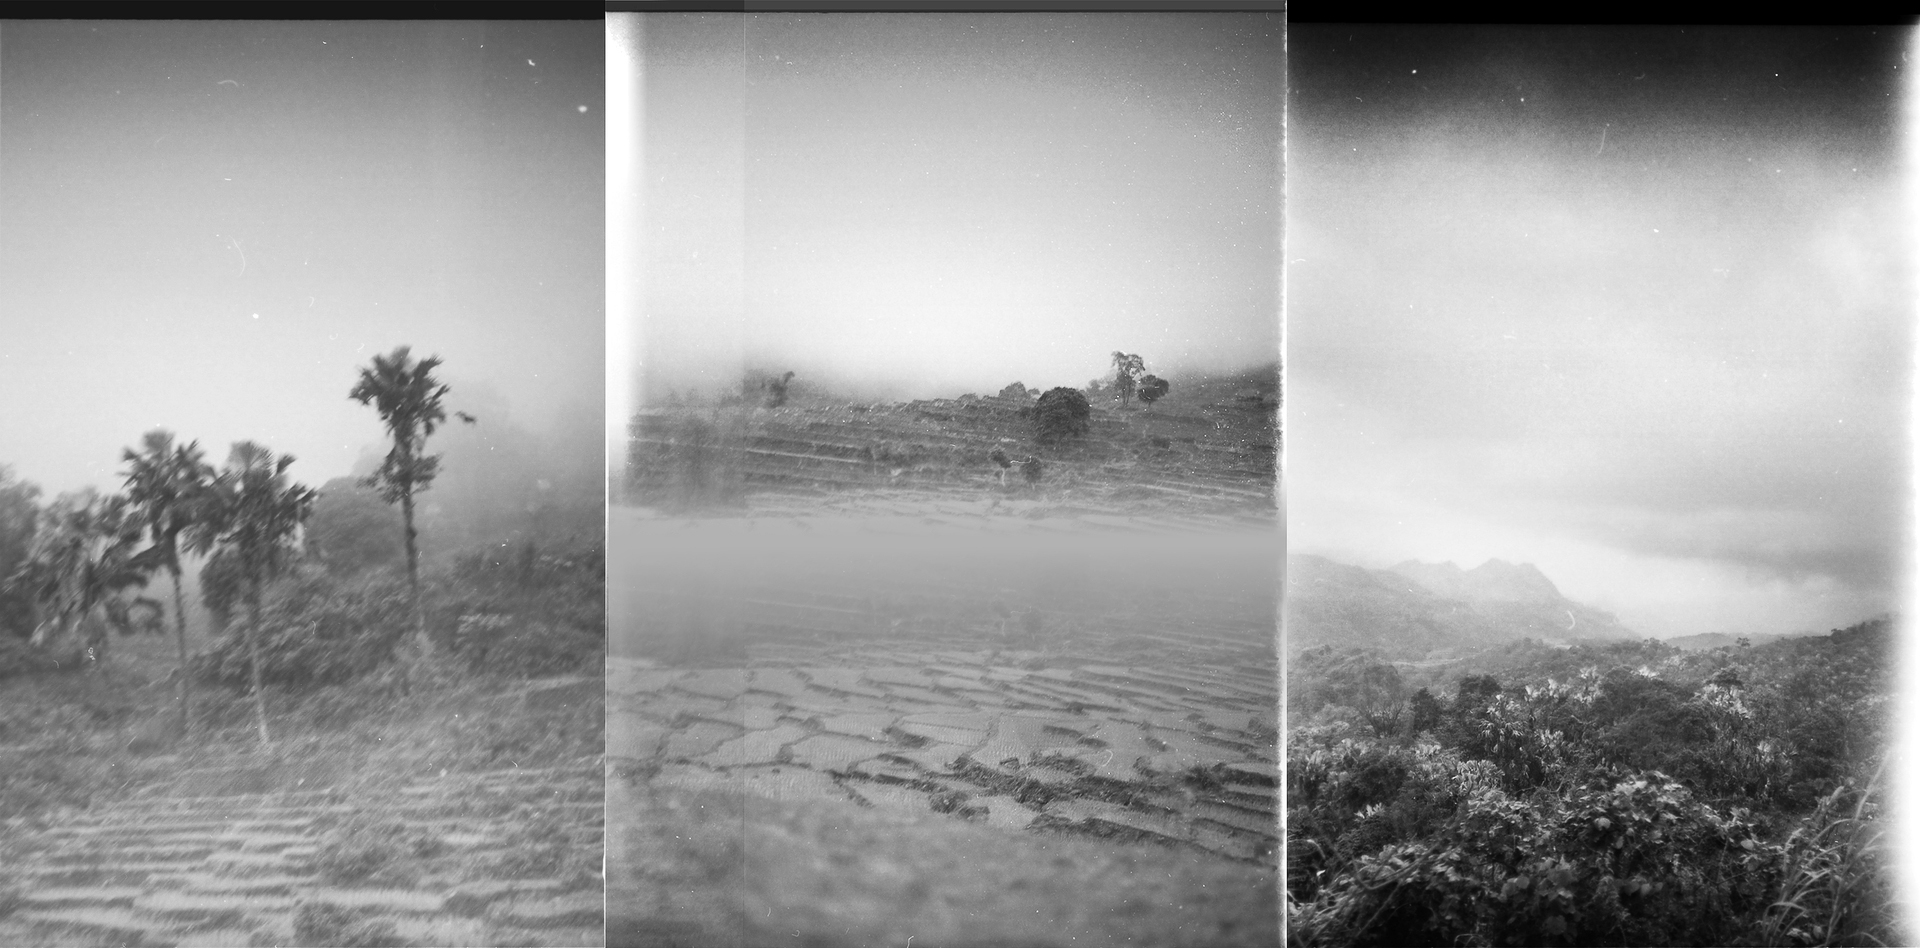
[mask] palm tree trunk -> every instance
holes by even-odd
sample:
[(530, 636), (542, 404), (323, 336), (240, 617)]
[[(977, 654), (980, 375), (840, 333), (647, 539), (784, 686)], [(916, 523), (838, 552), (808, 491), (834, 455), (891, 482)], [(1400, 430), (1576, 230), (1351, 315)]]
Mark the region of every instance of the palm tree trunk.
[(266, 715), (259, 648), (259, 639), (261, 632), (260, 584), (257, 579), (252, 582), (248, 604), (250, 616), (248, 639), (251, 682), (258, 729), (263, 746), (271, 747)]
[(410, 489), (402, 491), (401, 496), (405, 526), (405, 550), (407, 558), (408, 577), (419, 649), (423, 659), (430, 660), (433, 652), (432, 643), (428, 636), (418, 577), (416, 535), (414, 523), (414, 508)]
[(179, 661), (179, 735), (183, 739), (189, 735), (190, 725), (190, 690), (185, 618), (180, 569), (177, 562), (170, 564), (170, 570), (176, 609), (176, 626)]

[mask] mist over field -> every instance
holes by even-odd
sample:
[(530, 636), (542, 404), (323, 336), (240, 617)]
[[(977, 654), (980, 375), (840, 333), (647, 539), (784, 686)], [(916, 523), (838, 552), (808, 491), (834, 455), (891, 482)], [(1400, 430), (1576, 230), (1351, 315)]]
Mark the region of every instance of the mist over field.
[(1534, 563), (1570, 597), (1613, 612), (1640, 634), (1824, 632), (1893, 608), (1905, 554), (1913, 306), (1899, 138), (1905, 30), (1390, 28), (1296, 24), (1290, 34), (1292, 106), (1289, 136), (1289, 486), (1292, 549), (1379, 570), (1407, 560), (1475, 567), (1490, 559)]
[(1282, 18), (1277, 14), (846, 14), (654, 15), (643, 16), (609, 48), (616, 86), (634, 96), (632, 124), (615, 131), (613, 226), (631, 228), (632, 251), (615, 255), (615, 295), (630, 281), (628, 306), (614, 315), (629, 372), (613, 381), (618, 405), (659, 404), (671, 394), (733, 390), (743, 370), (793, 372), (823, 389), (876, 400), (992, 393), (1017, 380), (1034, 389), (1081, 385), (1108, 371), (1111, 351), (1139, 352), (1156, 374), (1249, 368), (1277, 358)]
[[(1133, 597), (1175, 591), (1223, 604), (1244, 597), (1255, 603), (1254, 611), (1235, 615), (1227, 605), (1193, 620), (1210, 627), (1231, 613), (1234, 632), (1252, 642), (1270, 642), (1279, 633), (1271, 596), (1261, 611), (1257, 591), (1277, 588), (1282, 548), (1279, 533), (1264, 529), (1169, 535), (1088, 532), (1034, 533), (931, 528), (910, 517), (786, 520), (771, 518), (704, 522), (650, 517), (619, 509), (609, 520), (609, 545), (621, 551), (622, 574), (610, 589), (611, 648), (616, 656), (645, 657), (675, 643), (655, 636), (704, 635), (712, 646), (720, 637), (742, 634), (731, 603), (762, 589), (816, 589), (859, 598), (877, 614), (912, 614), (914, 601), (936, 592), (970, 591), (980, 629), (954, 633), (953, 647), (973, 647), (989, 639), (990, 603), (997, 600), (1014, 611), (1035, 607), (1052, 613), (1122, 611)], [(881, 626), (874, 634), (898, 632)]]

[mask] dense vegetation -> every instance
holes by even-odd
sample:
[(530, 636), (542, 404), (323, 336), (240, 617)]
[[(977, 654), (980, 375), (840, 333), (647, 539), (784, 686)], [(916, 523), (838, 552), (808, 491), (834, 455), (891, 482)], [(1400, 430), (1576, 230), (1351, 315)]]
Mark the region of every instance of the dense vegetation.
[[(39, 490), (0, 466), (0, 678), (114, 669), (113, 638), (163, 631), (176, 640), (174, 669), (154, 669), (152, 649), (135, 649), (145, 667), (125, 669), (130, 683), (168, 672), (176, 688), (170, 740), (201, 727), (222, 730), (230, 693), (216, 691), (205, 710), (190, 706), (188, 682), (225, 686), (250, 697), (259, 740), (270, 744), (267, 690), (283, 690), (296, 706), (321, 691), (355, 687), (360, 710), (373, 711), (378, 696), (468, 685), (471, 678), (597, 674), (604, 651), (604, 571), (598, 458), (574, 443), (548, 444), (506, 424), (502, 406), (487, 435), (452, 438), (459, 464), (444, 472), (426, 441), (448, 418), (435, 357), (414, 361), (403, 346), (364, 369), (348, 397), (378, 410), (392, 448), (370, 476), (334, 479), (317, 492), (290, 479), (292, 459), (251, 442), (237, 443), (223, 469), (207, 463), (198, 445), (157, 429), (123, 454), (126, 493), (107, 496), (88, 488), (38, 503)], [(203, 648), (191, 653), (181, 564), (200, 558), (198, 585), (210, 628), (195, 630)], [(138, 595), (153, 579), (165, 577), (170, 602)], [(416, 514), (413, 503), (424, 491), (455, 488)], [(464, 412), (451, 412), (467, 429), (479, 420)], [(421, 547), (422, 523), (436, 543)], [(560, 442), (583, 440), (563, 430)]]
[(1896, 944), (1879, 824), (1896, 622), (1885, 617), (1826, 635), (1688, 653), (1652, 640), (1554, 648), (1530, 642), (1450, 666), (1450, 687), (1415, 687), (1397, 667), (1368, 652), (1318, 647), (1297, 655), (1289, 666), (1288, 818), (1289, 932), (1299, 945), (1727, 945)]

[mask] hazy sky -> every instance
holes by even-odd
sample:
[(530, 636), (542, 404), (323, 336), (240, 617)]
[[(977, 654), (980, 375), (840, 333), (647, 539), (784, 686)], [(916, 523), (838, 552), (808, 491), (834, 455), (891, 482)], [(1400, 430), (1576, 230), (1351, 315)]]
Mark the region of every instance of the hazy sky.
[(1408, 558), (1476, 565), (1490, 557), (1535, 562), (1571, 596), (1613, 610), (1641, 633), (1822, 631), (1894, 606), (1905, 541), (1912, 302), (1899, 136), (1905, 32), (1816, 30), (1378, 28), (1297, 24), (1290, 37), (1288, 489), (1291, 549), (1378, 567)]
[(121, 450), (156, 425), (200, 442), (217, 464), (233, 441), (250, 438), (300, 458), (290, 473), (309, 485), (348, 473), (361, 449), (383, 439), (376, 413), (346, 398), (362, 364), (402, 343), (444, 359), (452, 407), (484, 387), (511, 404), (514, 422), (540, 427), (564, 411), (599, 413), (603, 395), (603, 25), (592, 20), (560, 23), (0, 22), (0, 402), (0, 460), (51, 494), (85, 485), (118, 489)]
[(1282, 15), (1278, 14), (848, 14), (653, 14), (642, 17), (639, 159), (643, 274), (636, 333), (642, 381), (656, 398), (669, 386), (729, 384), (743, 363), (925, 394), (989, 392), (1018, 379), (1032, 386), (1079, 385), (1101, 373), (1116, 348), (1144, 355), (1149, 370), (1260, 364), (1277, 358)]

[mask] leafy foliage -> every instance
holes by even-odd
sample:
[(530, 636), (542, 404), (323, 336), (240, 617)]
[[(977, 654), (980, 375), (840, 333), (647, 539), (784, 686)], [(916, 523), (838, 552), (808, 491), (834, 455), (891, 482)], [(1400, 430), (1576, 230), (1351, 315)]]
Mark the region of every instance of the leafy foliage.
[(1129, 403), (1136, 391), (1141, 377), (1144, 373), (1144, 364), (1140, 355), (1114, 351), (1112, 355), (1112, 364), (1114, 368), (1114, 392), (1124, 405)]
[(230, 548), (215, 548), (203, 563), (199, 575), (202, 605), (207, 609), (213, 625), (212, 631), (216, 633), (226, 630), (231, 623), (234, 608), (241, 603), (245, 590), (245, 577), (238, 554)]
[(1551, 649), (1493, 675), (1464, 674), (1448, 696), (1418, 689), (1397, 717), (1399, 669), (1364, 651), (1307, 650), (1290, 663), (1289, 703), (1297, 724), (1287, 742), (1290, 932), (1299, 944), (1428, 944), (1505, 945), (1890, 943), (1894, 940), (1871, 775), (1884, 759), (1892, 622), (1884, 618), (1826, 636), (1687, 654), (1649, 642)]
[(227, 549), (243, 579), (250, 618), (242, 633), (246, 641), (257, 728), (263, 745), (270, 743), (263, 689), (263, 661), (258, 650), (262, 623), (261, 602), (266, 583), (286, 569), (295, 550), (294, 539), (311, 512), (315, 495), (311, 488), (290, 481), (285, 474), (295, 459), (290, 455), (280, 456), (252, 441), (234, 443), (226, 467), (203, 492), (198, 514), (189, 529), (189, 547), (199, 552), (214, 547)]
[(1037, 441), (1043, 444), (1057, 444), (1067, 439), (1085, 436), (1090, 428), (1091, 407), (1084, 395), (1076, 389), (1057, 387), (1046, 391), (1037, 401), (1033, 410)]
[[(388, 571), (376, 571), (349, 578), (338, 577), (322, 569), (306, 565), (266, 590), (260, 606), (258, 638), (261, 682), (300, 690), (342, 682), (367, 674), (390, 659), (395, 644), (406, 635), (410, 622), (410, 598), (403, 579)], [(198, 678), (241, 688), (249, 682), (250, 656), (244, 627), (237, 627), (216, 638), (195, 660)]]
[(345, 576), (399, 562), (404, 553), (399, 528), (391, 509), (372, 488), (354, 478), (336, 478), (323, 485), (318, 492), (306, 531), (307, 547), (330, 572)]
[(118, 597), (125, 590), (144, 586), (156, 560), (140, 551), (144, 527), (137, 511), (123, 495), (104, 497), (90, 488), (61, 495), (43, 511), (26, 559), (14, 576), (16, 587), (30, 594), (42, 620), (34, 633), (37, 644), (78, 632), (92, 661), (105, 660), (109, 625), (124, 625), (126, 612)]
[[(196, 441), (175, 446), (171, 432), (156, 428), (143, 436), (142, 451), (123, 450), (123, 460), (128, 466), (124, 479), (130, 502), (139, 509), (151, 545), (149, 551), (159, 567), (168, 571), (174, 596), (177, 655), (183, 672), (189, 661), (184, 603), (181, 580), (180, 539), (204, 516), (214, 472), (205, 461)], [(179, 730), (185, 736), (191, 720), (187, 674), (180, 677)]]
[(425, 442), (446, 418), (444, 399), (451, 389), (434, 378), (432, 371), (442, 363), (436, 356), (413, 362), (408, 346), (400, 346), (387, 356), (375, 356), (371, 366), (362, 369), (360, 378), (347, 397), (376, 408), (393, 444), (377, 472), (366, 480), (367, 485), (380, 491), (382, 498), (402, 505), (405, 549), (409, 586), (413, 596), (416, 628), (423, 649), (428, 648), (418, 575), (418, 554), (414, 502), (415, 495), (428, 489), (438, 472), (440, 457), (425, 453)]
[(36, 485), (17, 479), (9, 466), (0, 465), (0, 639), (9, 636), (24, 638), (30, 635), (34, 627), (33, 602), (30, 592), (7, 581), (26, 561), (31, 549), (39, 515), (37, 501), (40, 491)]
[(599, 670), (605, 661), (605, 561), (603, 540), (596, 538), (542, 548), (529, 542), (487, 548), (457, 558), (452, 568), (435, 577), (430, 602), (433, 624), (475, 671), (510, 677), (534, 677)]
[(400, 346), (387, 356), (375, 356), (371, 365), (361, 370), (360, 378), (347, 397), (377, 410), (393, 444), (378, 471), (366, 483), (379, 490), (389, 503), (402, 501), (429, 487), (437, 472), (439, 459), (424, 453), (425, 442), (447, 418), (443, 401), (450, 388), (434, 379), (432, 372), (442, 363), (436, 356), (414, 361), (407, 346)]
[(1144, 403), (1150, 406), (1156, 401), (1165, 396), (1170, 390), (1170, 384), (1164, 379), (1148, 373), (1140, 379), (1138, 385), (1137, 397)]

